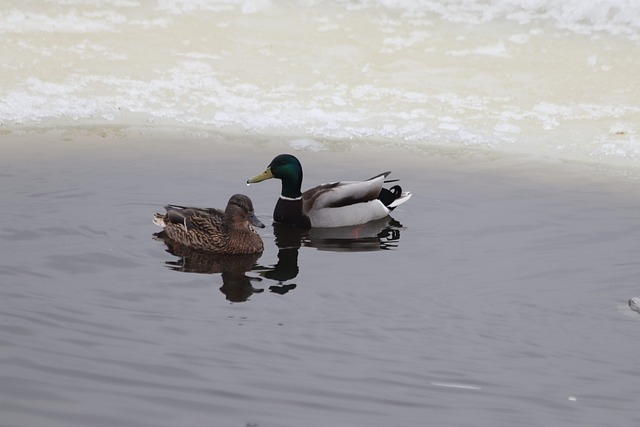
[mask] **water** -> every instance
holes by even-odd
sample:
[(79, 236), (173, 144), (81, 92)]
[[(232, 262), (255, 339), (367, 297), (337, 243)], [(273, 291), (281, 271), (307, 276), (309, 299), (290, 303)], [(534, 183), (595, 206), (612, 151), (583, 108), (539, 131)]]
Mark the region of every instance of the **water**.
[(246, 187), (245, 179), (264, 168), (273, 151), (283, 149), (288, 141), (211, 139), (53, 138), (50, 134), (4, 138), (1, 165), (2, 217), (0, 271), (0, 409), (3, 426), (112, 426), (239, 425), (279, 426), (424, 425), (634, 425), (640, 421), (637, 412), (640, 316), (626, 305), (629, 298), (638, 296), (640, 190), (637, 181), (592, 174), (588, 169), (566, 167), (551, 174), (548, 164), (437, 156), (420, 157), (405, 151), (300, 151), (308, 183), (329, 181), (334, 176), (367, 177), (389, 168), (405, 188), (415, 191), (413, 199), (395, 212), (393, 221), (329, 233), (287, 233), (272, 226), (260, 231), (267, 249), (248, 272), (255, 259), (230, 262), (167, 252), (166, 244), (153, 238), (152, 214), (168, 202), (220, 207), (232, 192), (243, 191), (253, 199), (259, 218), (268, 223), (279, 187), (272, 181)]
[(636, 70), (640, 68), (640, 4), (630, 0), (582, 1), (495, 2), (478, 0), (456, 2), (412, 1), (161, 1), (155, 2), (86, 0), (30, 2), (8, 0), (0, 6), (1, 55), (0, 126), (4, 132), (34, 131), (48, 128), (94, 126), (110, 129), (187, 129), (199, 132), (225, 132), (376, 141), (384, 145), (403, 144), (421, 149), (433, 146), (522, 154), (566, 161), (594, 163), (627, 171), (636, 170), (640, 156), (640, 83)]

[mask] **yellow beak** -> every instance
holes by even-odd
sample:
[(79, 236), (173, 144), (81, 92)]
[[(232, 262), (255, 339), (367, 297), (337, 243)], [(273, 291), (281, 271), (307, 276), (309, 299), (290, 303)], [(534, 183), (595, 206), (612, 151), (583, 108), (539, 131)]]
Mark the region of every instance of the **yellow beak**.
[(247, 180), (247, 184), (261, 182), (268, 179), (273, 178), (273, 175), (270, 168), (267, 168), (264, 172), (253, 177)]

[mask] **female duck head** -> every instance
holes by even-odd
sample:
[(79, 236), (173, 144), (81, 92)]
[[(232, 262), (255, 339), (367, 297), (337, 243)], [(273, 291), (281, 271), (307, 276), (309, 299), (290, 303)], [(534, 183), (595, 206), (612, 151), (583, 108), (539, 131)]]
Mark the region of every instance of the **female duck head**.
[(252, 225), (259, 228), (263, 228), (266, 226), (256, 217), (252, 202), (246, 195), (240, 194), (235, 194), (230, 198), (225, 211), (225, 216), (227, 223), (233, 226), (240, 226), (248, 221)]
[(281, 196), (292, 198), (302, 197), (301, 188), (303, 176), (302, 168), (300, 162), (295, 156), (287, 154), (282, 154), (275, 157), (264, 172), (251, 178), (247, 182), (248, 184), (260, 182), (272, 178), (280, 179), (282, 183), (282, 187)]

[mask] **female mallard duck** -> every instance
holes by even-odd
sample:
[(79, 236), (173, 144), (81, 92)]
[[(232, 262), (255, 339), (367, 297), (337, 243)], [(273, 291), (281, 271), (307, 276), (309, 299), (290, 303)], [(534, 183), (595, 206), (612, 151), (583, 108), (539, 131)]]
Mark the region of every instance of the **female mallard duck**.
[(382, 187), (389, 172), (385, 172), (365, 181), (357, 182), (334, 182), (317, 186), (302, 193), (301, 188), (303, 174), (301, 164), (294, 155), (283, 154), (274, 158), (264, 172), (249, 179), (247, 183), (256, 183), (271, 178), (281, 179), (282, 185), (281, 195), (276, 204), (273, 217), (275, 222), (300, 227), (335, 227), (357, 225), (385, 217), (396, 207), (411, 198), (411, 193), (402, 191), (401, 187), (397, 185), (387, 189)]
[(218, 209), (210, 208), (196, 208), (171, 205), (165, 206), (166, 214), (156, 213), (152, 222), (164, 229), (165, 236), (178, 243), (188, 247), (223, 254), (249, 254), (262, 252), (264, 248), (262, 240), (252, 226), (264, 228), (264, 224), (256, 218), (251, 200), (246, 195), (236, 194), (230, 198), (224, 212)]

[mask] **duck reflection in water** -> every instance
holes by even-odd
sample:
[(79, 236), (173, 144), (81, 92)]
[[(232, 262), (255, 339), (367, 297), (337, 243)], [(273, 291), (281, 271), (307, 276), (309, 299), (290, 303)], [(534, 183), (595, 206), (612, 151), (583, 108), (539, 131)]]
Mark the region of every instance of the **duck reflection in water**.
[(309, 230), (308, 238), (305, 242), (305, 246), (315, 247), (320, 250), (348, 252), (356, 252), (386, 250), (397, 248), (400, 237), (401, 224), (390, 216), (378, 220), (355, 226), (332, 228), (313, 228)]
[(260, 272), (262, 277), (279, 282), (279, 286), (271, 286), (270, 290), (274, 292), (281, 290), (287, 291), (295, 287), (295, 284), (285, 285), (284, 283), (295, 278), (299, 274), (298, 257), (299, 249), (303, 246), (325, 251), (356, 252), (384, 250), (389, 250), (397, 247), (400, 237), (401, 224), (390, 216), (379, 220), (356, 226), (329, 228), (316, 228), (308, 229), (288, 226), (276, 223), (273, 224), (275, 242), (278, 249), (278, 263), (273, 266), (257, 266), (253, 269)]
[[(162, 232), (154, 235), (156, 239), (164, 241), (168, 252), (180, 259), (173, 261), (166, 261), (167, 266), (176, 271), (209, 274), (221, 273), (223, 284), (220, 290), (230, 302), (244, 302), (255, 293), (262, 293), (264, 289), (254, 287), (253, 283), (267, 279), (278, 283), (268, 287), (271, 292), (282, 295), (296, 288), (296, 283), (289, 283), (299, 275), (298, 257), (300, 248), (304, 246), (324, 251), (353, 252), (362, 252), (394, 249), (398, 246), (402, 225), (390, 216), (379, 220), (356, 226), (307, 229), (273, 223), (274, 240), (278, 250), (276, 265), (264, 265), (256, 264), (262, 253), (243, 255), (221, 255), (189, 248), (167, 238)], [(246, 276), (247, 271), (258, 273), (260, 277)]]
[(258, 288), (254, 288), (252, 282), (259, 282), (263, 280), (259, 277), (250, 277), (244, 273), (250, 271), (262, 254), (261, 252), (252, 254), (240, 255), (217, 254), (191, 248), (173, 241), (161, 232), (154, 235), (156, 239), (164, 241), (167, 247), (167, 251), (180, 259), (173, 261), (167, 261), (166, 265), (174, 271), (207, 274), (221, 273), (223, 284), (220, 290), (230, 302), (244, 302), (255, 293), (260, 293), (265, 290)]

